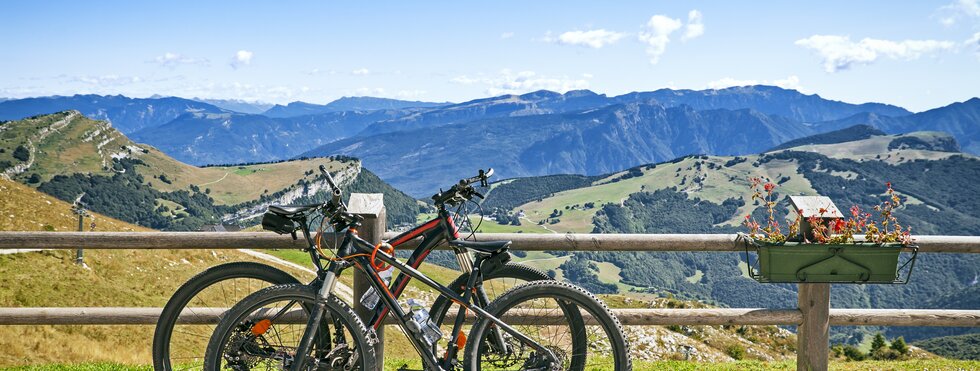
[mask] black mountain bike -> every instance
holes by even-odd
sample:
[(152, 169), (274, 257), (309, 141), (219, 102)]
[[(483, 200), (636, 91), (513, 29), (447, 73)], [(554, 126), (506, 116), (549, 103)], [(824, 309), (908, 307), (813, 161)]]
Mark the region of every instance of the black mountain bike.
[[(333, 191), (333, 199), (322, 205), (271, 209), (262, 225), (281, 233), (292, 233), (299, 229), (313, 247), (309, 253), (318, 273), (318, 285), (276, 285), (248, 296), (224, 314), (208, 344), (204, 364), (206, 370), (230, 369), (235, 370), (269, 369), (292, 370), (376, 369), (374, 326), (379, 326), (390, 313), (420, 356), (426, 370), (481, 369), (554, 370), (610, 369), (631, 370), (627, 344), (618, 321), (600, 301), (581, 288), (557, 281), (535, 281), (516, 287), (485, 306), (478, 304), (484, 272), (502, 266), (509, 260), (509, 241), (473, 242), (460, 239), (446, 206), (457, 204), (476, 195), (471, 183), (485, 183), (489, 173), (465, 180), (433, 197), (441, 218), (407, 232), (392, 242), (401, 243), (421, 234), (426, 238), (406, 264), (394, 258), (392, 245), (384, 243), (374, 245), (360, 238), (357, 233), (361, 218), (348, 212), (330, 175), (320, 167)], [(398, 301), (398, 294), (410, 279), (416, 279), (459, 306), (444, 356), (437, 356), (435, 343), (442, 337), (442, 331), (425, 312), (412, 303), (406, 311)], [(434, 282), (416, 269), (437, 239), (445, 239), (461, 257), (468, 251), (475, 255), (462, 293)], [(348, 305), (332, 294), (338, 275), (351, 266), (364, 272), (380, 301), (367, 327)], [(325, 254), (304, 223), (311, 215), (320, 214), (342, 235), (342, 242), (332, 258)], [(402, 273), (389, 285), (380, 275), (389, 265)], [(532, 326), (524, 323), (527, 318), (545, 323)], [(467, 322), (467, 313), (475, 314), (475, 322)], [(464, 327), (469, 327), (469, 337), (463, 334)], [(456, 360), (462, 350), (463, 363)]]
[[(165, 306), (156, 325), (153, 342), (153, 355), (154, 369), (160, 371), (200, 369), (207, 341), (216, 327), (207, 324), (208, 319), (218, 316), (217, 309), (230, 307), (248, 295), (266, 287), (282, 284), (300, 284), (298, 280), (286, 272), (265, 264), (250, 262), (233, 262), (212, 267), (190, 279), (177, 290)], [(518, 263), (507, 263), (482, 272), (482, 283), (475, 298), (476, 302), (484, 307), (505, 290), (526, 282), (551, 279), (548, 275), (540, 270)], [(390, 240), (389, 244), (394, 247), (420, 237), (424, 238), (425, 249), (416, 251), (409, 260), (410, 265), (416, 268), (435, 246), (446, 242), (445, 231), (467, 221), (465, 213), (458, 209), (453, 213), (446, 213)], [(428, 311), (435, 325), (443, 327), (448, 314), (458, 311), (458, 306), (443, 296), (438, 296)], [(457, 251), (457, 258), (464, 272), (447, 286), (461, 296), (469, 279), (473, 262), (468, 253)], [(304, 226), (309, 230), (314, 230), (316, 219), (312, 213), (306, 221), (295, 214), (293, 221)], [(393, 293), (399, 296), (406, 286), (408, 278), (400, 275), (392, 288)], [(296, 206), (273, 207), (271, 213), (282, 216)], [(474, 197), (484, 197), (478, 192), (473, 190), (456, 195), (470, 200)], [(382, 325), (381, 316), (370, 324), (375, 329)], [(181, 315), (197, 320), (177, 320)], [(493, 171), (484, 174), (484, 178), (489, 178)], [(322, 205), (300, 206), (305, 209)], [(453, 194), (440, 192), (444, 197)], [(310, 285), (320, 285), (317, 280)], [(314, 249), (312, 242), (309, 249)]]

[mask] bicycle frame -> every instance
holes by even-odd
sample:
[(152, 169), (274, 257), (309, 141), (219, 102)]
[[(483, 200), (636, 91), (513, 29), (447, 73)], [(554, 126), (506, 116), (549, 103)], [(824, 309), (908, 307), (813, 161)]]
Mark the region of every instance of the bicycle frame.
[[(457, 316), (454, 334), (451, 338), (448, 355), (444, 361), (445, 365), (439, 365), (438, 359), (432, 352), (431, 347), (412, 333), (407, 324), (406, 314), (398, 303), (396, 296), (387, 286), (372, 265), (369, 258), (360, 256), (353, 258), (355, 266), (366, 273), (373, 288), (377, 290), (387, 309), (393, 312), (398, 325), (404, 329), (410, 341), (420, 355), (427, 369), (434, 370), (443, 370), (449, 367), (455, 355), (456, 346), (455, 341), (464, 319), (462, 316)], [(456, 294), (450, 289), (427, 277), (413, 266), (399, 262), (392, 256), (385, 253), (379, 252), (376, 258), (400, 271), (399, 278), (406, 276), (418, 280), (427, 286), (436, 290), (441, 295), (460, 305), (462, 314), (467, 310), (471, 311), (479, 318), (488, 319), (505, 332), (528, 344), (542, 354), (546, 354), (553, 359), (558, 359), (551, 351), (530, 338), (471, 302), (473, 295), (472, 290), (465, 290), (462, 296)], [(353, 231), (348, 229), (344, 243), (346, 249), (355, 254), (369, 254), (375, 249), (374, 245), (362, 239)], [(470, 277), (469, 287), (473, 287), (481, 275), (479, 270), (482, 257), (477, 257), (476, 262), (472, 268), (473, 272)], [(426, 250), (421, 247), (416, 252)]]
[[(549, 350), (487, 312), (479, 305), (472, 303), (475, 293), (482, 303), (487, 303), (488, 299), (480, 284), (482, 280), (481, 264), (484, 257), (478, 256), (473, 262), (460, 256), (466, 250), (457, 250), (457, 258), (464, 271), (471, 271), (470, 279), (461, 297), (450, 289), (427, 277), (417, 269), (432, 250), (444, 241), (453, 241), (460, 237), (451, 215), (444, 207), (439, 207), (438, 217), (390, 239), (389, 245), (396, 247), (421, 236), (423, 240), (408, 259), (407, 264), (397, 261), (394, 256), (379, 250), (374, 257), (400, 271), (389, 287), (380, 276), (368, 257), (377, 247), (358, 236), (355, 226), (348, 227), (338, 252), (340, 256), (360, 255), (349, 260), (331, 261), (325, 270), (320, 263), (320, 257), (308, 228), (304, 225), (302, 229), (304, 236), (311, 244), (310, 253), (318, 272), (318, 279), (322, 282), (319, 292), (319, 299), (313, 309), (294, 361), (294, 369), (304, 364), (306, 355), (312, 344), (323, 315), (325, 299), (331, 295), (338, 276), (353, 264), (367, 275), (370, 284), (379, 296), (384, 305), (378, 305), (368, 325), (375, 329), (383, 325), (385, 317), (393, 311), (397, 323), (403, 330), (421, 357), (426, 368), (432, 370), (450, 369), (458, 352), (457, 341), (464, 323), (466, 311), (472, 311), (480, 318), (487, 318), (505, 332), (528, 344), (537, 351), (554, 359), (555, 355)], [(408, 329), (406, 314), (398, 303), (398, 299), (411, 279), (417, 279), (460, 306), (443, 365), (440, 364), (432, 349)], [(502, 332), (494, 330), (495, 344), (503, 344)]]

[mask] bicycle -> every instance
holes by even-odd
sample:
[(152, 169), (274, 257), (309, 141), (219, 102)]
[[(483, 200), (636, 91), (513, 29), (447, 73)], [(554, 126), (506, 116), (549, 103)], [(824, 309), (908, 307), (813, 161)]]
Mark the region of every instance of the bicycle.
[[(461, 240), (444, 206), (475, 196), (471, 184), (486, 181), (491, 171), (462, 181), (447, 191), (433, 196), (441, 219), (427, 223), (394, 239), (394, 243), (402, 243), (414, 234), (436, 237), (435, 232), (443, 233), (454, 250), (474, 252), (469, 280), (461, 295), (427, 277), (415, 268), (429, 251), (425, 247), (433, 239), (427, 238), (406, 265), (394, 257), (392, 244), (371, 244), (356, 235), (362, 218), (347, 212), (330, 174), (320, 167), (334, 194), (329, 202), (318, 206), (269, 209), (282, 220), (278, 233), (294, 233), (298, 228), (314, 247), (310, 253), (322, 283), (318, 286), (304, 285), (278, 285), (261, 290), (245, 298), (224, 315), (209, 342), (205, 356), (205, 370), (217, 370), (223, 365), (236, 370), (250, 369), (264, 364), (267, 369), (309, 370), (338, 369), (376, 369), (374, 347), (377, 339), (348, 305), (331, 294), (339, 276), (346, 269), (355, 267), (364, 272), (382, 304), (368, 323), (380, 325), (389, 311), (420, 356), (426, 370), (448, 370), (458, 368), (457, 353), (464, 347), (463, 368), (475, 370), (488, 366), (509, 367), (520, 364), (520, 370), (584, 369), (590, 359), (607, 359), (616, 370), (631, 370), (627, 344), (618, 321), (605, 306), (591, 294), (570, 284), (553, 281), (537, 281), (518, 286), (483, 308), (473, 301), (481, 283), (481, 270), (508, 262), (510, 241), (473, 242)], [(442, 337), (441, 330), (414, 304), (405, 313), (391, 289), (402, 290), (409, 279), (417, 280), (460, 306), (444, 357), (436, 358), (433, 345)], [(545, 334), (557, 334), (556, 328), (566, 319), (570, 324), (556, 344), (542, 345), (542, 330), (528, 336), (498, 318), (514, 308), (520, 311), (549, 312), (552, 323), (542, 327)], [(329, 216), (329, 223), (344, 235), (335, 257), (329, 258), (311, 238), (309, 229), (297, 222), (319, 212)], [(390, 288), (379, 274), (389, 266), (402, 272)], [(467, 312), (473, 312), (477, 318), (468, 338), (462, 332)], [(589, 358), (588, 349), (597, 345), (609, 345), (605, 354)], [(587, 328), (599, 328), (601, 333), (586, 334)], [(321, 263), (321, 258), (330, 261), (325, 269)], [(459, 259), (462, 265), (470, 260)]]
[[(190, 279), (177, 290), (165, 306), (155, 328), (152, 353), (155, 371), (183, 370), (199, 368), (204, 354), (197, 345), (197, 339), (202, 338), (206, 341), (215, 328), (200, 324), (178, 323), (180, 315), (214, 314), (214, 308), (228, 307), (261, 288), (281, 284), (300, 283), (296, 278), (281, 270), (265, 264), (250, 262), (234, 262), (212, 267)], [(516, 263), (507, 263), (485, 272), (476, 299), (481, 306), (485, 306), (499, 294), (495, 291), (515, 286), (524, 282), (551, 279), (548, 275), (540, 270)], [(453, 215), (447, 210), (442, 215), (391, 239), (390, 244), (395, 247), (421, 236), (425, 239), (409, 260), (410, 265), (417, 268), (432, 249), (446, 241), (446, 230), (455, 226), (454, 220), (460, 215), (459, 210)], [(442, 327), (447, 316), (457, 305), (440, 295), (428, 311), (436, 326)], [(468, 254), (457, 254), (463, 273), (448, 286), (460, 296), (471, 276), (466, 267), (472, 267), (472, 261)], [(400, 275), (395, 281), (395, 294), (400, 296), (407, 283), (407, 278)], [(472, 190), (459, 193), (469, 201), (474, 197), (484, 198), (482, 194)], [(276, 206), (273, 210), (282, 213), (296, 206)], [(371, 322), (373, 329), (382, 326), (383, 316), (379, 316), (376, 321)], [(294, 220), (310, 230), (313, 221)], [(307, 209), (321, 204), (298, 206)], [(492, 175), (492, 171), (484, 174), (487, 179)], [(453, 195), (449, 192), (439, 192), (444, 195)], [(268, 223), (282, 222), (276, 219)], [(316, 280), (310, 285), (319, 285)]]

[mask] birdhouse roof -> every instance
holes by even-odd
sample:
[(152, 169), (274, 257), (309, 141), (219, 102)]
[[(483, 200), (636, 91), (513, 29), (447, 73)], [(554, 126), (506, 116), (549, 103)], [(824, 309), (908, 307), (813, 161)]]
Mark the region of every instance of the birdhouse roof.
[(829, 197), (821, 196), (790, 196), (790, 201), (795, 210), (802, 210), (802, 217), (807, 218), (811, 217), (830, 218), (843, 218), (843, 215), (837, 207)]

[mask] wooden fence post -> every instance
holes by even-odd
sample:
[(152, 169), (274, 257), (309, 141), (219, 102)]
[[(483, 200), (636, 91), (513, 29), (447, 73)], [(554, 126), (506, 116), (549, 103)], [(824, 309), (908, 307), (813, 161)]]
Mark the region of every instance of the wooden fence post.
[(802, 315), (802, 323), (798, 326), (797, 361), (797, 371), (824, 371), (828, 370), (829, 354), (830, 292), (830, 284), (824, 283), (799, 283), (798, 288), (798, 305)]
[[(364, 217), (363, 225), (358, 230), (360, 237), (374, 244), (381, 242), (386, 231), (386, 210), (383, 203), (383, 194), (374, 194), (352, 193), (348, 205), (348, 211)], [(359, 270), (355, 270), (353, 285), (354, 296), (352, 304), (358, 316), (366, 323), (371, 320), (374, 311), (366, 308), (360, 304), (360, 300), (367, 290), (371, 287), (367, 276)], [(376, 346), (376, 354), (379, 366), (383, 367), (384, 361), (384, 325), (377, 329), (378, 344)]]

